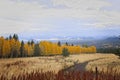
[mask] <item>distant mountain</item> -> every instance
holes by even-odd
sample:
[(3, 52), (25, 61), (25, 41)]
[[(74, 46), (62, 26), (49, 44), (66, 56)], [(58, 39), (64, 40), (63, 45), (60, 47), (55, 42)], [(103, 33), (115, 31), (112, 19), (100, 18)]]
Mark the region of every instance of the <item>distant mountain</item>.
[(109, 37), (104, 39), (98, 40), (84, 41), (77, 44), (83, 45), (81, 44), (86, 44), (90, 46), (93, 45), (94, 45), (98, 48), (120, 48), (120, 37)]
[(119, 42), (120, 41), (120, 37), (110, 37), (106, 39), (106, 41), (113, 42)]
[(89, 37), (91, 38), (68, 38), (53, 40), (50, 41), (55, 42), (61, 41), (61, 43), (63, 43), (68, 42), (69, 44), (80, 45), (81, 45), (81, 46), (85, 44), (89, 46), (94, 45), (98, 48), (119, 48), (120, 46), (120, 37), (118, 36), (119, 37), (113, 36), (115, 37), (110, 37), (102, 39), (96, 39)]
[[(59, 40), (62, 44), (68, 42), (68, 44), (81, 45), (81, 46), (86, 44), (87, 45), (89, 46), (94, 45), (98, 48), (116, 48), (120, 47), (120, 36), (116, 36), (110, 37), (99, 39), (91, 37), (78, 37), (80, 36), (76, 37), (70, 37), (72, 36), (65, 37), (67, 36), (61, 37), (56, 36), (53, 38), (45, 38), (43, 39), (39, 38), (35, 39), (37, 38), (33, 39), (34, 40), (36, 42), (43, 41), (44, 40), (54, 42), (58, 42)], [(28, 41), (27, 39), (23, 39), (27, 42)], [(32, 39), (30, 39), (28, 40), (32, 40)]]
[(116, 48), (120, 47), (120, 37), (119, 36), (117, 37), (110, 37), (100, 41), (101, 45), (101, 47), (105, 47), (105, 48), (109, 47), (113, 47)]
[[(32, 39), (36, 41), (48, 40), (46, 41), (67, 41), (76, 40), (74, 41), (78, 40), (82, 40), (80, 41), (84, 40), (82, 41), (87, 40), (87, 41), (90, 40), (94, 40), (94, 38), (92, 37), (79, 37), (65, 36), (61, 37), (57, 36), (53, 37), (43, 38), (34, 38)], [(26, 40), (24, 41), (32, 40), (31, 38), (23, 38), (20, 40)]]

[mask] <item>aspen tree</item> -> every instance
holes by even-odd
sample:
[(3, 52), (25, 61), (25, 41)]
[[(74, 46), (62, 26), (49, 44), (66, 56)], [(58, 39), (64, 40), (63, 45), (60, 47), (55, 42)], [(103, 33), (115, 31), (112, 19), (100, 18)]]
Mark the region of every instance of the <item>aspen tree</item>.
[(10, 52), (10, 45), (8, 40), (4, 40), (3, 47), (3, 51), (2, 56), (5, 57), (9, 56)]

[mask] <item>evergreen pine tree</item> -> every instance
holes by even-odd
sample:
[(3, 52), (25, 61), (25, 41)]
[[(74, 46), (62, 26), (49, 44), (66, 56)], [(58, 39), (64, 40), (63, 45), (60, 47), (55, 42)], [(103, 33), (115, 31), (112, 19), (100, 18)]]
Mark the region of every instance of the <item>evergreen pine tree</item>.
[(12, 38), (11, 34), (9, 37), (9, 40), (13, 39)]
[(63, 48), (62, 53), (63, 56), (66, 57), (70, 55), (70, 54), (67, 48)]
[(68, 45), (67, 41), (66, 43), (65, 43), (67, 47)]
[(13, 39), (15, 39), (17, 41), (18, 40), (18, 36), (19, 35), (15, 34), (13, 35)]
[(21, 42), (20, 53), (20, 57), (25, 57), (24, 48), (24, 41)]
[(33, 39), (32, 41), (31, 39), (31, 45), (35, 44), (34, 43)]
[(57, 44), (59, 45), (57, 46), (61, 46), (61, 42), (59, 40)]
[(34, 50), (34, 56), (40, 56), (41, 54), (40, 48), (38, 42), (36, 45), (35, 43)]

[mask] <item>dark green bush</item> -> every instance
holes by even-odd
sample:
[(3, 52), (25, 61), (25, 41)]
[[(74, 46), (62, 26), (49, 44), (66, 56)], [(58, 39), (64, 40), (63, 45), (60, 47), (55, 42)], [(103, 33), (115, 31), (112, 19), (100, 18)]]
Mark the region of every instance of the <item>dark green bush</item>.
[(67, 48), (63, 48), (62, 53), (63, 56), (66, 57), (70, 55), (70, 53)]

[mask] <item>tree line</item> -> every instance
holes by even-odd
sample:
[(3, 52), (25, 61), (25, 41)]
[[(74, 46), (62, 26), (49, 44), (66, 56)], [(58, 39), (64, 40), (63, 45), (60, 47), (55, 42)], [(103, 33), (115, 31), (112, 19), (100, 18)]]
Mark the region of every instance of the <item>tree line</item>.
[(119, 56), (120, 58), (120, 48), (115, 48), (111, 47), (113, 48), (98, 48), (97, 51), (99, 53), (113, 53)]
[(47, 41), (41, 41), (37, 43), (36, 43), (32, 40), (27, 42), (21, 41), (19, 41), (19, 38), (17, 34), (14, 34), (12, 37), (11, 34), (8, 38), (0, 37), (0, 57), (3, 58), (7, 58), (22, 57), (36, 56), (47, 55), (58, 55), (62, 54), (62, 51), (65, 47), (70, 53), (71, 54), (89, 53), (94, 53), (96, 52), (96, 48), (95, 46), (83, 47), (82, 47), (78, 45), (72, 45), (74, 44), (69, 45), (68, 43), (64, 44), (61, 44), (60, 41), (58, 43), (54, 43)]

